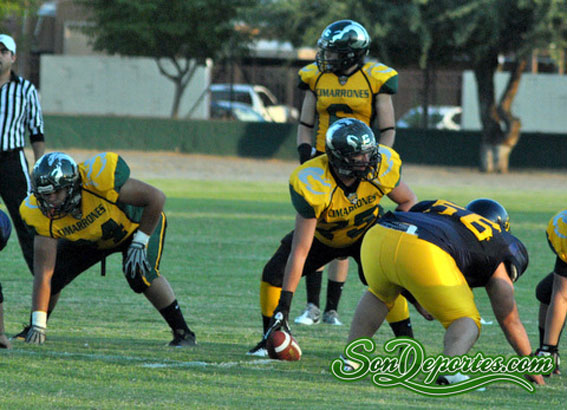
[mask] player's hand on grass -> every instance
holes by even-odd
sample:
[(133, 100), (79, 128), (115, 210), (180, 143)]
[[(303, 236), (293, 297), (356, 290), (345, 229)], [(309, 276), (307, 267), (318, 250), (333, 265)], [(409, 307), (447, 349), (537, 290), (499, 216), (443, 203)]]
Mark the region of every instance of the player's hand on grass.
[(25, 342), (28, 343), (32, 344), (41, 345), (45, 342), (46, 336), (46, 328), (44, 327), (39, 326), (35, 325), (32, 325), (28, 331), (26, 337)]

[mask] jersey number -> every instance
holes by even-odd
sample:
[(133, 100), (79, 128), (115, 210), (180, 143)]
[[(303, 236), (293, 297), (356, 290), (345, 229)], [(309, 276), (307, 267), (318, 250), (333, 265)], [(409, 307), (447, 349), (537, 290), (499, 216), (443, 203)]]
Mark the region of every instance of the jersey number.
[[(346, 232), (346, 235), (350, 238), (355, 238), (363, 232), (372, 224), (375, 219), (375, 211), (378, 206), (374, 206), (354, 216), (353, 228)], [(332, 240), (334, 236), (333, 232), (345, 227), (349, 225), (349, 221), (340, 221), (329, 223), (327, 229), (318, 228), (317, 231), (324, 237), (329, 240)]]
[(432, 212), (443, 215), (449, 215), (455, 217), (470, 231), (474, 234), (479, 241), (489, 240), (493, 235), (494, 230), (501, 232), (501, 229), (499, 225), (477, 214), (471, 212), (451, 202), (441, 200), (435, 202), (431, 208)]
[(351, 114), (354, 113), (353, 109), (349, 106), (345, 104), (332, 104), (328, 106), (327, 111), (329, 115), (329, 122), (328, 127), (329, 127), (336, 121), (341, 118), (349, 117), (348, 115), (340, 116), (336, 115), (339, 113)]
[(119, 225), (118, 223), (111, 219), (108, 220), (108, 221), (101, 225), (102, 233), (103, 233), (102, 240), (112, 240), (116, 243), (119, 243), (127, 234), (127, 232), (122, 224)]

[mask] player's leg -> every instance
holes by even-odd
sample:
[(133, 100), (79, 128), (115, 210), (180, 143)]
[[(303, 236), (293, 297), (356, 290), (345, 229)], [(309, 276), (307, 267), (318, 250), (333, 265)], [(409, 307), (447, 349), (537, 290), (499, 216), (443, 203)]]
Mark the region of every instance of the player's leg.
[(342, 323), (339, 319), (338, 310), (338, 306), (342, 293), (343, 288), (347, 278), (349, 266), (348, 258), (341, 258), (334, 260), (328, 264), (328, 272), (327, 299), (325, 309), (323, 315), (323, 322), (327, 324), (336, 325), (342, 325)]
[(362, 337), (372, 337), (380, 327), (389, 311), (387, 305), (374, 294), (370, 291), (366, 290), (359, 301), (350, 327), (348, 338), (349, 343), (352, 341)]
[[(55, 269), (51, 281), (51, 293), (48, 307), (47, 320), (49, 320), (61, 295), (62, 290), (79, 275), (86, 270), (100, 261), (104, 256), (104, 252), (92, 247), (61, 239), (57, 245), (57, 253)], [(12, 337), (11, 339), (24, 340), (31, 325), (27, 324), (21, 332)], [(30, 322), (31, 324), (31, 313), (30, 315)]]
[[(408, 305), (406, 298), (400, 295), (396, 297), (386, 318), (393, 332), (395, 337), (413, 337), (413, 333)], [(353, 246), (352, 255), (358, 265), (358, 272), (359, 278), (364, 285), (368, 285), (365, 275), (361, 260), (361, 245), (364, 240), (371, 242), (379, 241), (370, 245), (365, 246), (372, 247), (380, 246), (381, 236), (384, 234), (375, 230), (373, 234), (376, 238), (374, 239), (366, 239), (367, 232), (364, 238), (362, 238)], [(378, 257), (378, 253), (372, 253), (372, 259), (367, 261), (367, 266), (372, 266), (379, 263)], [(395, 254), (392, 249), (387, 249), (387, 254)], [(367, 255), (367, 259), (371, 257)]]
[(0, 283), (0, 348), (9, 349), (11, 348), (11, 345), (8, 339), (5, 334), (4, 321), (3, 299), (2, 287)]
[[(279, 302), (286, 264), (291, 251), (291, 247), (293, 236), (293, 230), (282, 239), (279, 247), (264, 267), (262, 274), (260, 288), (260, 303), (263, 325), (263, 335), (268, 329), (271, 317)], [(315, 272), (326, 264), (335, 257), (333, 249), (324, 245), (314, 238), (311, 248), (305, 262), (302, 275), (308, 275)], [(262, 356), (266, 356), (267, 352), (265, 348), (265, 340), (263, 339), (247, 353), (251, 355)]]
[(0, 179), (0, 193), (10, 215), (14, 229), (16, 232), (23, 255), (30, 272), (33, 274), (33, 247), (34, 237), (33, 233), (27, 229), (21, 218), (19, 211), (19, 207), (21, 203), (26, 197), (31, 188), (31, 184), (28, 169), (28, 164), (23, 150), (18, 150), (10, 153), (4, 154), (0, 163), (0, 174), (3, 176)]
[(301, 314), (294, 319), (294, 323), (302, 325), (312, 325), (320, 323), (321, 319), (320, 302), (320, 295), (322, 283), (323, 269), (320, 269), (310, 274), (305, 275), (306, 292), (307, 300), (307, 304)]
[(196, 339), (195, 334), (188, 326), (183, 315), (173, 290), (166, 278), (160, 274), (159, 267), (165, 242), (166, 231), (167, 227), (167, 221), (164, 213), (162, 213), (158, 224), (148, 243), (147, 252), (147, 258), (153, 269), (145, 276), (137, 274), (135, 278), (126, 275), (130, 287), (137, 293), (142, 293), (162, 316), (171, 329), (173, 334), (173, 339), (168, 346), (178, 347), (191, 346), (196, 345)]
[(556, 364), (553, 374), (560, 374), (559, 361), (559, 352), (558, 348), (560, 336), (564, 326), (567, 313), (567, 272), (556, 272), (553, 273), (554, 278), (551, 299), (547, 313), (545, 324), (545, 333), (544, 342), (537, 351), (553, 355)]

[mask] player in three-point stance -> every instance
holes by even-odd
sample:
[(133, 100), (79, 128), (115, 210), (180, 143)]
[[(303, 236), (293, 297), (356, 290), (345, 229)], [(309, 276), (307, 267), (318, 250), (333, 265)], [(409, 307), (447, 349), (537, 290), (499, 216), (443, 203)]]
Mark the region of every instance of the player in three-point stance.
[(173, 331), (173, 339), (168, 345), (178, 347), (195, 345), (195, 335), (187, 325), (170, 284), (159, 272), (166, 231), (166, 219), (163, 209), (166, 197), (160, 190), (139, 180), (130, 178), (130, 169), (121, 156), (111, 152), (101, 153), (78, 165), (70, 156), (59, 152), (43, 155), (34, 166), (32, 174), (32, 193), (21, 203), (20, 212), (23, 220), (34, 233), (34, 275), (31, 322), (17, 337), (34, 344), (44, 344), (48, 317), (53, 310), (63, 288), (84, 271), (110, 254), (120, 252), (123, 256), (123, 272), (130, 286), (134, 292), (143, 294), (161, 314)]

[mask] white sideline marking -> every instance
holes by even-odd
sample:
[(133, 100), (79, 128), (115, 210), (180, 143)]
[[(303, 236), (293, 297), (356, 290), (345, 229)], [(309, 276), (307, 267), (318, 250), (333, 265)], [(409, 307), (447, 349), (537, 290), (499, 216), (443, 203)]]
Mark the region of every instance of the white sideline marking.
[(199, 361), (179, 362), (165, 359), (163, 362), (153, 362), (150, 358), (126, 356), (122, 355), (111, 355), (84, 353), (78, 353), (47, 351), (44, 350), (40, 352), (12, 349), (12, 353), (18, 353), (26, 355), (35, 356), (43, 355), (55, 357), (79, 357), (93, 360), (116, 361), (145, 362), (140, 365), (147, 368), (189, 367), (210, 367), (227, 368), (239, 366), (275, 364), (273, 359), (259, 359), (247, 361), (248, 360), (229, 362), (207, 362)]
[(273, 363), (275, 361), (268, 359), (261, 359), (259, 360), (247, 361), (229, 362), (211, 363), (199, 361), (185, 362), (177, 362), (175, 363), (171, 362), (161, 363), (144, 363), (141, 367), (152, 368), (158, 368), (181, 367), (215, 367), (228, 368), (237, 366), (248, 365), (261, 365)]

